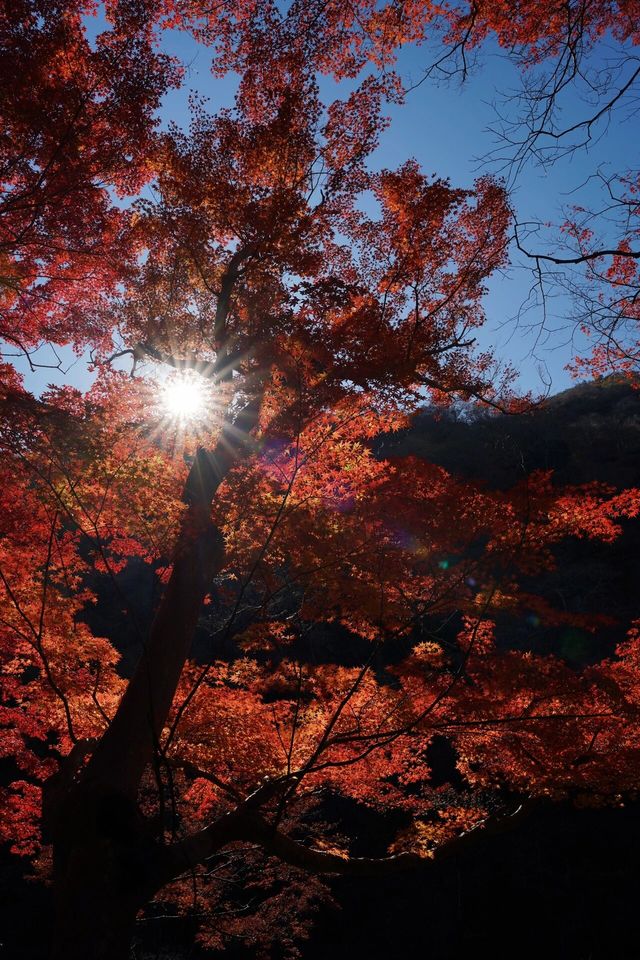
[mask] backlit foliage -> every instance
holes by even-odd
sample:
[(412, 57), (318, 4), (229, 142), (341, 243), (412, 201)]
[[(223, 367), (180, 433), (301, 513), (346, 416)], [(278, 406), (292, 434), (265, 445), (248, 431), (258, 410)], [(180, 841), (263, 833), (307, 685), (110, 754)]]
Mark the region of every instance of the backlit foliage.
[[(496, 815), (497, 795), (616, 803), (637, 786), (638, 630), (609, 660), (578, 671), (556, 657), (519, 652), (497, 643), (495, 624), (505, 613), (596, 631), (600, 620), (557, 609), (531, 593), (524, 580), (555, 565), (554, 546), (572, 536), (611, 542), (640, 508), (639, 492), (596, 485), (562, 490), (548, 472), (531, 474), (512, 490), (491, 490), (418, 459), (386, 459), (375, 442), (406, 424), (420, 404), (472, 400), (515, 413), (528, 404), (474, 343), (487, 281), (507, 260), (510, 215), (504, 186), (487, 176), (467, 190), (424, 174), (414, 159), (391, 171), (371, 169), (387, 100), (403, 98), (392, 68), (396, 48), (440, 26), (448, 44), (495, 34), (503, 46), (522, 45), (533, 60), (553, 55), (564, 28), (559, 11), (540, 21), (538, 4), (443, 7), (419, 3), (256, 3), (114, 2), (99, 11), (107, 27), (90, 41), (91, 3), (24, 1), (0, 12), (0, 72), (14, 78), (0, 102), (0, 334), (24, 351), (43, 341), (91, 347), (98, 378), (86, 395), (67, 387), (33, 398), (9, 363), (1, 367), (0, 545), (1, 757), (11, 761), (11, 782), (2, 786), (0, 836), (58, 889), (57, 956), (81, 957), (120, 928), (108, 911), (116, 889), (130, 920), (153, 898), (200, 917), (202, 943), (214, 948), (240, 936), (267, 955), (274, 938), (293, 956), (327, 890), (318, 875), (436, 860)], [(214, 114), (194, 98), (190, 130), (157, 130), (153, 112), (181, 70), (157, 45), (167, 27), (189, 30), (212, 49), (214, 72), (240, 75), (235, 107)], [(351, 858), (353, 837), (334, 815), (336, 798), (400, 822), (384, 862)], [(169, 422), (159, 403), (158, 370), (164, 367), (204, 378), (209, 406), (197, 425)], [(444, 734), (455, 748), (465, 787), (456, 803), (431, 782), (428, 745)], [(135, 635), (137, 667), (123, 653), (117, 625), (104, 637), (91, 627), (108, 584), (115, 618)], [(626, 7), (589, 4), (585, 33), (593, 41), (608, 28), (630, 35)], [(126, 575), (132, 570), (154, 588), (155, 621), (141, 610)], [(321, 74), (352, 81), (348, 93), (326, 104), (318, 94)], [(101, 906), (86, 922), (76, 920), (78, 892)], [(113, 354), (131, 359), (132, 377), (111, 369)], [(629, 266), (613, 261), (615, 282)]]

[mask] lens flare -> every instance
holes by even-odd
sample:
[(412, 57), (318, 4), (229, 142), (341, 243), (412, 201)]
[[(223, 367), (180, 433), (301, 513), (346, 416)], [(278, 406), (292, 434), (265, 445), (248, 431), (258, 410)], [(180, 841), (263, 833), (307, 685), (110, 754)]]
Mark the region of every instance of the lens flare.
[(184, 422), (192, 422), (202, 417), (205, 411), (205, 393), (201, 379), (191, 374), (183, 373), (167, 382), (162, 389), (162, 404), (167, 415), (172, 419)]

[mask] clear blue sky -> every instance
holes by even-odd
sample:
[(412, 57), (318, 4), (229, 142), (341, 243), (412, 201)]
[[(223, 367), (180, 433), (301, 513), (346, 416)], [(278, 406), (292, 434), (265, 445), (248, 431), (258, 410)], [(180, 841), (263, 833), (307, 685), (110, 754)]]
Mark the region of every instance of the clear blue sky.
[[(405, 105), (388, 109), (392, 121), (372, 159), (372, 166), (393, 168), (413, 156), (426, 172), (450, 178), (454, 186), (470, 186), (478, 174), (496, 171), (496, 165), (482, 160), (496, 143), (488, 128), (497, 120), (492, 104), (520, 86), (520, 74), (506, 56), (494, 47), (484, 47), (466, 83), (438, 84), (428, 79), (408, 95)], [(552, 301), (549, 329), (540, 333), (540, 310), (531, 310), (517, 323), (515, 319), (529, 295), (533, 277), (514, 254), (514, 266), (493, 280), (486, 300), (488, 322), (480, 338), (482, 346), (494, 345), (498, 356), (519, 368), (522, 388), (538, 391), (544, 388), (539, 372), (541, 365), (554, 393), (572, 384), (565, 367), (575, 351), (565, 322), (572, 306), (565, 296)], [(582, 151), (544, 171), (530, 164), (518, 177), (511, 195), (520, 220), (562, 221), (561, 208), (577, 202), (596, 207), (602, 198), (595, 183), (587, 181), (597, 168), (623, 168), (630, 149), (629, 125), (617, 124), (613, 123), (588, 154)], [(163, 125), (171, 121), (185, 127), (188, 123), (188, 95), (193, 90), (210, 97), (209, 108), (233, 105), (235, 78), (214, 79), (209, 71), (211, 53), (185, 34), (172, 31), (165, 36), (164, 47), (187, 65), (184, 87), (166, 95), (160, 116)], [(69, 349), (59, 353), (71, 366), (67, 374), (46, 368), (30, 374), (23, 360), (15, 364), (26, 373), (29, 388), (39, 393), (48, 382), (69, 382), (82, 388), (90, 381), (85, 358), (75, 358)], [(427, 49), (414, 47), (403, 50), (398, 66), (404, 78), (419, 81), (430, 58)], [(577, 119), (586, 113), (576, 90), (565, 102), (567, 118)], [(322, 85), (328, 96), (335, 95), (336, 85), (325, 80)], [(49, 352), (43, 349), (38, 360), (54, 362)], [(103, 28), (97, 18), (89, 26), (94, 33)], [(578, 195), (574, 192), (580, 184), (585, 184)]]

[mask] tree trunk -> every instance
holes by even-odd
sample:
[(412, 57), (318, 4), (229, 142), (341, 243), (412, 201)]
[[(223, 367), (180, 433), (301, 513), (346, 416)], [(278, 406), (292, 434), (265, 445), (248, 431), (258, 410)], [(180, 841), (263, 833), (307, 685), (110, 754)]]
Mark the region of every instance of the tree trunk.
[(145, 838), (144, 824), (132, 804), (122, 797), (93, 792), (79, 783), (63, 795), (59, 794), (49, 822), (54, 846), (54, 891), (55, 921), (52, 957), (56, 960), (122, 960), (128, 959), (137, 911), (145, 904), (145, 880), (153, 866), (155, 845), (152, 838)]
[(122, 872), (117, 853), (105, 846), (95, 845), (75, 849), (68, 858), (64, 877), (55, 878), (55, 921), (52, 960), (128, 960), (139, 906), (136, 898), (127, 895), (127, 879)]
[(110, 724), (96, 745), (86, 766), (80, 771), (81, 749), (76, 763), (73, 750), (65, 765), (45, 783), (43, 810), (44, 826), (54, 846), (54, 896), (56, 909), (53, 960), (120, 960), (128, 957), (137, 913), (158, 888), (162, 850), (137, 810), (137, 792), (146, 765), (151, 762), (171, 706), (207, 590), (224, 563), (224, 541), (210, 518), (212, 498), (236, 461), (248, 452), (260, 405), (258, 396), (227, 427), (214, 451), (199, 450), (185, 486), (184, 500), (187, 505), (174, 556), (172, 573), (135, 672)]
[(250, 430), (256, 425), (261, 399), (257, 397), (224, 429), (214, 451), (199, 450), (188, 476), (182, 498), (187, 505), (174, 553), (172, 573), (161, 600), (139, 662), (109, 726), (100, 739), (83, 774), (87, 779), (134, 800), (146, 765), (151, 762), (174, 697), (207, 591), (224, 563), (224, 540), (210, 518), (213, 497), (235, 463), (249, 451), (251, 443)]

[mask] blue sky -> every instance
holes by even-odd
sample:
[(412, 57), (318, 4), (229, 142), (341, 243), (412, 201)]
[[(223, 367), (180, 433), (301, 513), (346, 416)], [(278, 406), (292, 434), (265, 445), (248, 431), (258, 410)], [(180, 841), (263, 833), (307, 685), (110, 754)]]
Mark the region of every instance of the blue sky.
[[(429, 78), (410, 93), (404, 105), (389, 107), (390, 122), (370, 165), (393, 168), (413, 156), (425, 172), (449, 178), (454, 186), (468, 187), (479, 174), (498, 171), (498, 165), (484, 160), (496, 142), (489, 129), (496, 120), (494, 104), (522, 84), (516, 66), (496, 47), (484, 46), (466, 83), (437, 84)], [(572, 329), (567, 323), (572, 303), (563, 295), (551, 300), (547, 329), (540, 329), (540, 309), (525, 310), (534, 278), (521, 257), (514, 256), (512, 266), (492, 280), (486, 300), (487, 323), (479, 338), (480, 347), (494, 346), (498, 357), (514, 365), (520, 371), (520, 387), (540, 392), (549, 383), (553, 394), (572, 384), (565, 367), (584, 340), (572, 338)], [(579, 202), (586, 206), (597, 206), (601, 198), (597, 184), (588, 178), (598, 169), (619, 169), (630, 150), (629, 124), (614, 121), (589, 152), (581, 151), (545, 170), (529, 163), (512, 184), (512, 200), (520, 220), (562, 221), (562, 208)], [(209, 70), (211, 54), (187, 35), (171, 30), (164, 39), (164, 48), (181, 59), (187, 67), (183, 88), (167, 93), (160, 115), (163, 126), (171, 121), (185, 127), (188, 123), (188, 96), (192, 90), (208, 96), (210, 109), (233, 105), (235, 78), (214, 79)], [(85, 358), (75, 358), (71, 350), (61, 350), (65, 372), (47, 369), (30, 372), (23, 360), (15, 364), (25, 372), (28, 387), (38, 393), (49, 383), (67, 382), (83, 388), (91, 381)], [(405, 48), (399, 60), (399, 71), (408, 81), (419, 81), (431, 57), (425, 48)], [(574, 89), (564, 103), (565, 115), (573, 120), (585, 115), (586, 107), (580, 102), (579, 91)], [(339, 86), (324, 80), (321, 89), (328, 95), (344, 95)], [(38, 358), (43, 362), (56, 362), (46, 348)], [(89, 26), (94, 34), (103, 27), (97, 18)], [(604, 51), (598, 53), (603, 62), (608, 54)]]

